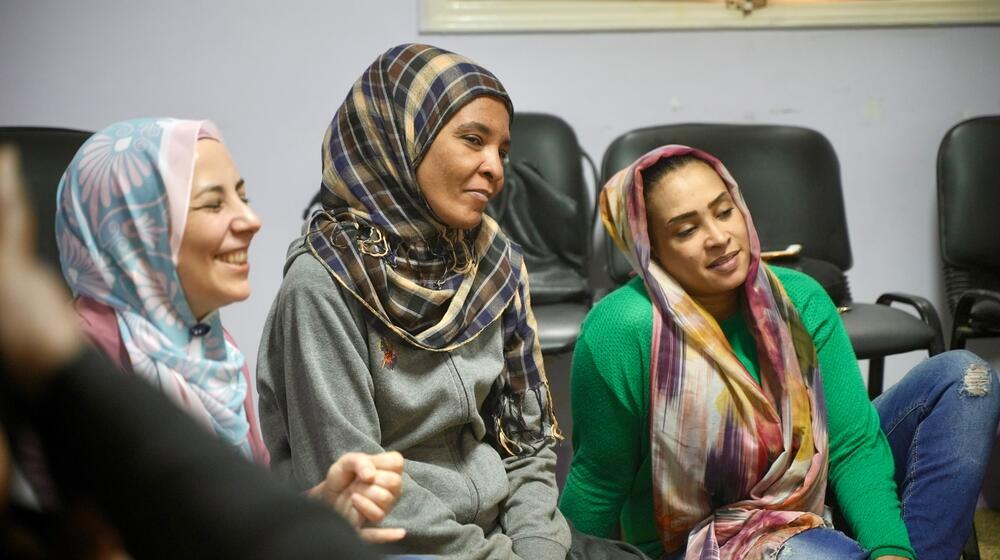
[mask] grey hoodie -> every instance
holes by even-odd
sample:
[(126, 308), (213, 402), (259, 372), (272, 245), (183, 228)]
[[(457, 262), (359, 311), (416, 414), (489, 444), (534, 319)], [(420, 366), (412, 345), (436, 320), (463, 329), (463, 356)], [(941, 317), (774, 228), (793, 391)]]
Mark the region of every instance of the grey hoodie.
[[(406, 458), (402, 495), (382, 526), (406, 528), (407, 536), (401, 543), (408, 553), (467, 559), (564, 559), (570, 546), (570, 531), (558, 508), (554, 471), (556, 458), (550, 442), (521, 442), (533, 451), (518, 457), (503, 458), (485, 438), (486, 428), (479, 411), (504, 366), (502, 330), (498, 320), (474, 340), (451, 352), (422, 351), (376, 331), (365, 321), (364, 308), (334, 281), (322, 263), (306, 252), (300, 240), (290, 248), (283, 283), (267, 318), (258, 358), (258, 383), (261, 426), (274, 471), (302, 490), (317, 484), (337, 457), (353, 450), (372, 454), (395, 449)], [(525, 409), (525, 422), (536, 431), (540, 429), (540, 410)]]

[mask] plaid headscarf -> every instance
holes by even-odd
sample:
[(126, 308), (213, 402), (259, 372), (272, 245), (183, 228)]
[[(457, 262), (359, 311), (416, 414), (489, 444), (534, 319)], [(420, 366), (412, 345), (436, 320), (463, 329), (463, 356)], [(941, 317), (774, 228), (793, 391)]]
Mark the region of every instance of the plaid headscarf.
[[(322, 208), (312, 215), (306, 240), (309, 250), (327, 267), (335, 280), (370, 312), (378, 330), (391, 332), (413, 346), (430, 351), (450, 351), (470, 341), (499, 318), (503, 324), (505, 364), (502, 390), (484, 412), (493, 416), (487, 425), (505, 451), (520, 453), (518, 442), (558, 436), (528, 292), (528, 275), (521, 254), (486, 214), (478, 227), (464, 231), (448, 227), (437, 218), (426, 201), (416, 179), (416, 169), (442, 127), (463, 105), (484, 94), (504, 102), (511, 116), (514, 111), (505, 89), (492, 73), (460, 55), (427, 45), (411, 44), (394, 47), (376, 59), (354, 85), (329, 127), (324, 138)], [(526, 428), (520, 406), (528, 390), (533, 393), (543, 414), (540, 432)]]
[[(765, 558), (790, 536), (821, 525), (828, 468), (828, 443), (825, 408), (815, 346), (777, 277), (761, 263), (759, 239), (738, 187), (721, 162), (700, 150), (674, 145), (653, 150), (610, 179), (601, 194), (601, 212), (605, 226), (644, 281), (653, 304), (653, 329), (650, 362), (650, 436), (655, 517), (665, 551), (675, 551), (687, 545), (686, 560)], [(690, 154), (711, 165), (722, 178), (747, 225), (751, 256), (747, 277), (742, 287), (746, 314), (761, 357), (759, 384), (739, 361), (714, 317), (696, 302), (651, 256), (642, 173), (661, 159)]]

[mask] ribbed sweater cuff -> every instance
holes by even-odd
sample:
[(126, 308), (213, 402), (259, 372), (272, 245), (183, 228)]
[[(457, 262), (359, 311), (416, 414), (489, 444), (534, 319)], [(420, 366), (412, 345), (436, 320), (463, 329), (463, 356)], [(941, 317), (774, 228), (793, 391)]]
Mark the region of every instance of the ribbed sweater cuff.
[(512, 540), (512, 547), (515, 554), (520, 557), (526, 559), (561, 559), (566, 557), (568, 551), (565, 546), (558, 542), (545, 537), (537, 536), (529, 536), (531, 537), (516, 538)]
[(875, 559), (885, 556), (893, 556), (891, 555), (902, 556), (914, 560), (916, 559), (915, 553), (909, 549), (890, 546), (882, 546), (870, 551), (870, 558)]

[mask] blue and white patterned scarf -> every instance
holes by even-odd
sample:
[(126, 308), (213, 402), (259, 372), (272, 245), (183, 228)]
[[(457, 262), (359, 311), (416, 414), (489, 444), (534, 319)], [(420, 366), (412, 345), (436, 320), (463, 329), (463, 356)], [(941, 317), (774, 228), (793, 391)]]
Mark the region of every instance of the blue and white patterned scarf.
[(241, 372), (245, 356), (226, 340), (218, 313), (214, 312), (200, 322), (210, 328), (206, 334), (194, 335), (191, 328), (199, 324), (188, 304), (175, 267), (187, 216), (197, 140), (207, 138), (222, 141), (214, 125), (207, 121), (144, 118), (115, 123), (98, 132), (83, 144), (61, 179), (57, 198), (56, 233), (63, 273), (75, 297), (87, 297), (113, 309), (134, 372), (144, 377), (200, 420), (210, 426), (217, 435), (249, 456), (247, 413), (243, 406), (248, 387)]

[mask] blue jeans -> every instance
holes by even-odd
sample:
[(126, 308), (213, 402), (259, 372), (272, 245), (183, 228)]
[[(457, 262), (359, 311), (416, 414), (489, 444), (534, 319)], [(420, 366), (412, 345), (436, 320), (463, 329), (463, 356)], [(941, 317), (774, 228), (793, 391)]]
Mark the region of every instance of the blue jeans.
[[(994, 371), (975, 354), (962, 350), (948, 352), (925, 360), (874, 401), (894, 458), (896, 469), (895, 478), (901, 501), (903, 519), (918, 558), (922, 560), (955, 560), (971, 530), (975, 506), (992, 446), (1000, 412), (1000, 384)], [(776, 555), (777, 560), (867, 558), (868, 554), (852, 539), (832, 529), (819, 528), (806, 531), (788, 540)]]

